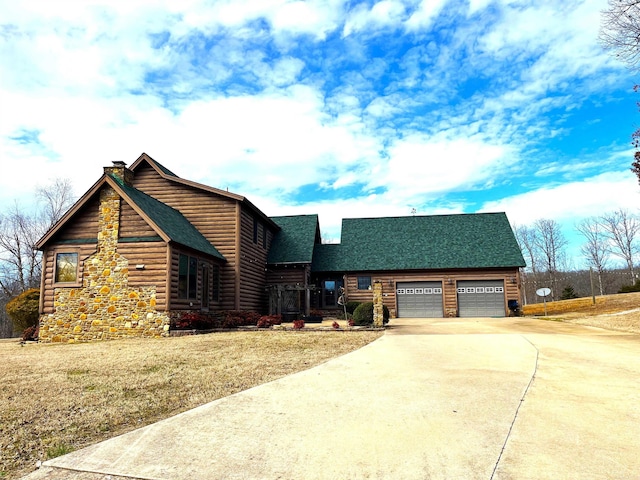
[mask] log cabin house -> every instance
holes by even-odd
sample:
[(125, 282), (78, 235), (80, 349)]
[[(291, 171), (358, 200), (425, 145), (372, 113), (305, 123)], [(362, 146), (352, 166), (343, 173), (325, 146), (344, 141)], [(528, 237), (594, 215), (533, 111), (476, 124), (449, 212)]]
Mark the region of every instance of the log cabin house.
[(88, 341), (129, 336), (168, 336), (172, 319), (186, 312), (211, 313), (230, 310), (248, 310), (298, 316), (312, 309), (330, 310), (341, 308), (338, 300), (371, 301), (373, 282), (382, 282), (384, 302), (395, 317), (507, 316), (509, 301), (520, 300), (520, 269), (525, 263), (505, 214), (499, 213), (359, 219), (344, 219), (340, 244), (322, 244), (317, 215), (268, 217), (243, 196), (180, 178), (144, 153), (128, 169), (122, 161), (105, 168), (102, 176), (36, 245), (44, 253), (40, 303), (40, 342)]

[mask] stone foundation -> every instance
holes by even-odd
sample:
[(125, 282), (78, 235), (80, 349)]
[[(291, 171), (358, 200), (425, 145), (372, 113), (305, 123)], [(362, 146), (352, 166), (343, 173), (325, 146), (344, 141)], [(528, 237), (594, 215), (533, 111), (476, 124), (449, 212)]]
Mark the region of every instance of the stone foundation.
[(54, 292), (54, 313), (42, 316), (40, 320), (39, 341), (47, 343), (54, 342), (86, 342), (119, 338), (136, 337), (154, 337), (169, 336), (170, 319), (167, 314), (156, 311), (156, 286), (129, 288), (128, 283), (129, 261), (117, 252), (119, 224), (120, 198), (112, 188), (103, 188), (101, 195), (97, 252), (84, 261), (83, 286), (74, 288), (56, 288)]

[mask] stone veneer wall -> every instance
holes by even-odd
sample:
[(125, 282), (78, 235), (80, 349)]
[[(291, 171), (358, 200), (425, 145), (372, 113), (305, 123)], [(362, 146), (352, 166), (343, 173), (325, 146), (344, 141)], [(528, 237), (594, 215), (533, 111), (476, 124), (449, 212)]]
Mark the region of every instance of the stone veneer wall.
[(100, 202), (98, 244), (97, 252), (84, 261), (82, 287), (70, 288), (54, 288), (54, 313), (42, 316), (40, 320), (39, 341), (47, 343), (52, 342), (84, 342), (131, 337), (152, 337), (169, 336), (169, 327), (170, 321), (167, 315), (156, 310), (156, 286), (132, 288), (128, 287), (128, 260), (117, 252), (119, 225), (120, 197), (111, 187), (104, 187), (100, 193)]
[(384, 326), (383, 294), (382, 282), (376, 280), (373, 285), (373, 323), (374, 327), (379, 328)]

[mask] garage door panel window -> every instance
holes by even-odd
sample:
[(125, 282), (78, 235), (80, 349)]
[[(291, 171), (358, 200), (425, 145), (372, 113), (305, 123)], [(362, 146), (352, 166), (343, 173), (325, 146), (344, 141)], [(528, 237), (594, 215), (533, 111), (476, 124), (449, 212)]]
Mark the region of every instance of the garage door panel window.
[(396, 288), (398, 313), (399, 317), (410, 318), (430, 318), (443, 316), (443, 302), (441, 282), (430, 281), (418, 281), (416, 282), (408, 282), (397, 285), (401, 288)]
[(457, 288), (458, 296), (458, 313), (460, 317), (505, 316), (504, 284), (502, 280), (465, 280), (458, 282)]

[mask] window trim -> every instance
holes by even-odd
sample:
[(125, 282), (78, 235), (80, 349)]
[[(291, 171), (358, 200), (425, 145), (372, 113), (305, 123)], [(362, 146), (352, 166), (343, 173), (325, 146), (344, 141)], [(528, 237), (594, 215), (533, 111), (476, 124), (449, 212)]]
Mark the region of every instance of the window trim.
[(214, 263), (212, 267), (211, 284), (212, 291), (211, 296), (211, 301), (215, 303), (220, 303), (221, 299), (222, 272), (220, 265)]
[[(60, 249), (53, 251), (53, 285), (56, 287), (77, 287), (82, 285), (80, 253), (78, 249)], [(76, 263), (75, 280), (66, 282), (57, 280), (58, 274), (58, 257), (61, 255), (75, 255), (76, 259)]]
[[(360, 290), (371, 290), (372, 287), (371, 276), (357, 276), (357, 289)], [(365, 283), (367, 284), (365, 288), (361, 288), (363, 287)]]
[(201, 288), (201, 309), (208, 311), (210, 306), (211, 297), (210, 293), (211, 287), (210, 263), (202, 261), (201, 266), (202, 275)]
[[(178, 253), (177, 291), (178, 299), (181, 300), (187, 300), (192, 301), (197, 300), (198, 290), (198, 267), (201, 263), (198, 258), (184, 253)], [(181, 265), (184, 258), (186, 261), (186, 269), (184, 290), (181, 286), (181, 276), (184, 276), (181, 272)], [(194, 272), (191, 272), (191, 264), (195, 260)], [(195, 285), (191, 285), (191, 280), (195, 280)], [(193, 293), (196, 296), (189, 296)]]

